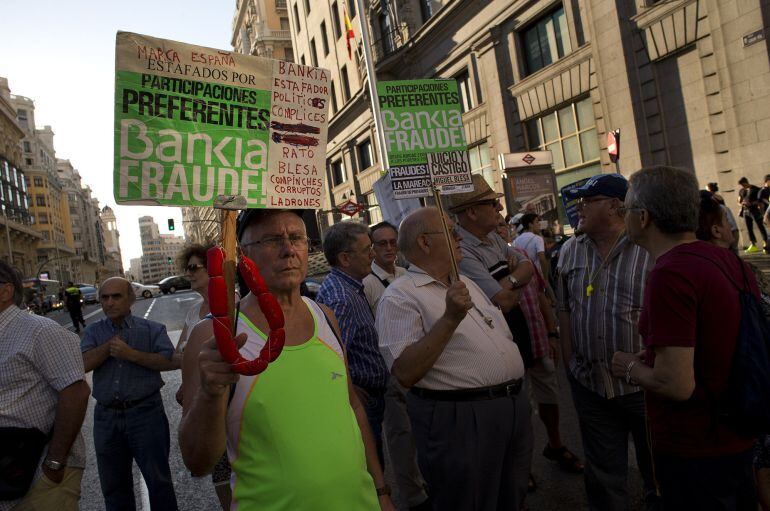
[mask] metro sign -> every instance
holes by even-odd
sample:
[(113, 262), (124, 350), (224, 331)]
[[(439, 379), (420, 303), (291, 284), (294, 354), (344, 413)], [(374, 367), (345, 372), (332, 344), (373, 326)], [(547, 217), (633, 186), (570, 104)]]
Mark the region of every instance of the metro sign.
[(366, 208), (363, 205), (356, 203), (351, 200), (347, 200), (346, 202), (337, 206), (337, 210), (347, 215), (352, 217), (361, 212)]
[(527, 164), (530, 165), (537, 159), (535, 157), (528, 153), (521, 159)]

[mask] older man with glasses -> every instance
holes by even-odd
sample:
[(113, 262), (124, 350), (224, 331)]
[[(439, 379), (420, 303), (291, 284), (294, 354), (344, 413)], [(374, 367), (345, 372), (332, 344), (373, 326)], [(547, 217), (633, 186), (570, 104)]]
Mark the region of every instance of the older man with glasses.
[(375, 328), (374, 317), (365, 295), (363, 280), (370, 272), (374, 254), (369, 228), (365, 225), (353, 222), (342, 222), (332, 226), (326, 233), (323, 244), (324, 255), (333, 269), (319, 289), (317, 301), (327, 306), (333, 311), (339, 322), (342, 338), (348, 357), (352, 382), (360, 400), (364, 406), (376, 442), (380, 463), (383, 459), (381, 432), (385, 407), (384, 396), (389, 374), (379, 349), (377, 332)]
[(611, 370), (612, 355), (617, 351), (638, 352), (642, 346), (637, 324), (642, 305), (645, 283), (653, 261), (646, 251), (630, 241), (625, 231), (623, 202), (628, 186), (626, 179), (618, 173), (593, 176), (583, 186), (568, 192), (569, 199), (578, 199), (579, 235), (572, 238), (562, 247), (558, 268), (559, 319), (561, 327), (562, 353), (578, 416), (586, 459), (585, 482), (590, 510), (606, 511), (625, 510), (629, 508), (627, 477), (628, 467), (627, 455), (629, 433), (633, 436), (638, 465), (644, 481), (647, 509), (656, 509), (659, 504), (656, 497), (646, 430), (644, 396), (637, 385), (613, 378)]

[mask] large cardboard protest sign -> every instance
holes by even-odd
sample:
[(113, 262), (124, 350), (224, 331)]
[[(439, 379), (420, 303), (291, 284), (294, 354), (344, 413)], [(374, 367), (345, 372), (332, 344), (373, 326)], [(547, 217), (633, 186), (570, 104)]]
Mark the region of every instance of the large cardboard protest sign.
[(425, 79), (421, 80), (378, 82), (377, 87), (381, 118), (389, 164), (389, 170), (395, 199), (431, 196), (431, 183), (441, 190), (442, 194), (458, 193), (472, 190), (470, 166), (462, 121), (462, 113), (456, 80)]
[(208, 48), (126, 32), (118, 32), (116, 50), (114, 190), (116, 203), (180, 206), (222, 206), (236, 208), (320, 208), (323, 195), (325, 156), (327, 136), (330, 73), (326, 70)]

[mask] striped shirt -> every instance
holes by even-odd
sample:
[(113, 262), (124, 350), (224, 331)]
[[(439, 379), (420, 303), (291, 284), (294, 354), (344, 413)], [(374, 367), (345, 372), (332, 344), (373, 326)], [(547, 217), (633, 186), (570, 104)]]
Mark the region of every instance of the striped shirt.
[(381, 390), (385, 388), (389, 373), (378, 347), (378, 338), (373, 315), (365, 295), (363, 283), (337, 268), (333, 268), (321, 286), (316, 301), (329, 307), (334, 313), (339, 323), (343, 343), (347, 352), (349, 369), (353, 385), (367, 389)]
[[(415, 386), (436, 390), (470, 389), (491, 386), (524, 376), (524, 365), (511, 333), (501, 312), (471, 279), (461, 274), (460, 278), (466, 285), (474, 305), (461, 322), (433, 366)], [(388, 287), (380, 300), (377, 313), (377, 325), (380, 335), (380, 349), (390, 368), (406, 348), (422, 339), (443, 315), (445, 310), (447, 286), (436, 280), (416, 265), (412, 265), (405, 274)]]
[[(570, 313), (571, 324), (572, 352), (569, 368), (576, 380), (594, 392), (609, 399), (615, 397), (639, 391), (640, 387), (627, 384), (611, 374), (612, 355), (617, 351), (636, 353), (643, 348), (638, 329), (638, 321), (642, 307), (645, 284), (653, 262), (647, 251), (629, 241), (625, 232), (620, 238), (604, 263), (595, 244), (586, 234), (571, 238), (562, 247), (558, 265), (559, 277), (558, 283), (559, 311)], [(590, 284), (591, 294), (587, 297)]]
[[(0, 427), (36, 428), (47, 434), (53, 429), (60, 392), (71, 385), (85, 379), (83, 361), (78, 348), (80, 338), (49, 319), (29, 314), (12, 305), (0, 312)], [(67, 462), (68, 467), (85, 468), (86, 457), (85, 444), (82, 436), (79, 432), (72, 445)], [(0, 500), (0, 511), (11, 509), (19, 501), (15, 500)], [(35, 477), (41, 476), (39, 468)]]

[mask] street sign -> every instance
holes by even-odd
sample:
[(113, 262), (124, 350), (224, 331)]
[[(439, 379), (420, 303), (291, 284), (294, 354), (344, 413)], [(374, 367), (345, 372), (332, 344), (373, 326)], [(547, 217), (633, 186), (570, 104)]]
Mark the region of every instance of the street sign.
[(218, 206), (228, 208), (320, 208), (323, 195), (331, 73), (326, 70), (126, 32), (118, 32), (116, 42), (114, 173), (114, 195), (117, 203), (171, 206)]
[(457, 84), (455, 80), (427, 79), (377, 82), (378, 98), (394, 197), (398, 199), (432, 196), (431, 186), (435, 185), (442, 194), (460, 193), (473, 189)]
[(501, 169), (514, 169), (543, 166), (551, 166), (553, 162), (551, 151), (529, 151), (531, 152), (507, 153), (502, 153), (498, 155), (498, 162)]
[(352, 217), (361, 212), (366, 208), (361, 204), (356, 203), (351, 200), (348, 200), (342, 204), (338, 205), (337, 208), (340, 212)]

